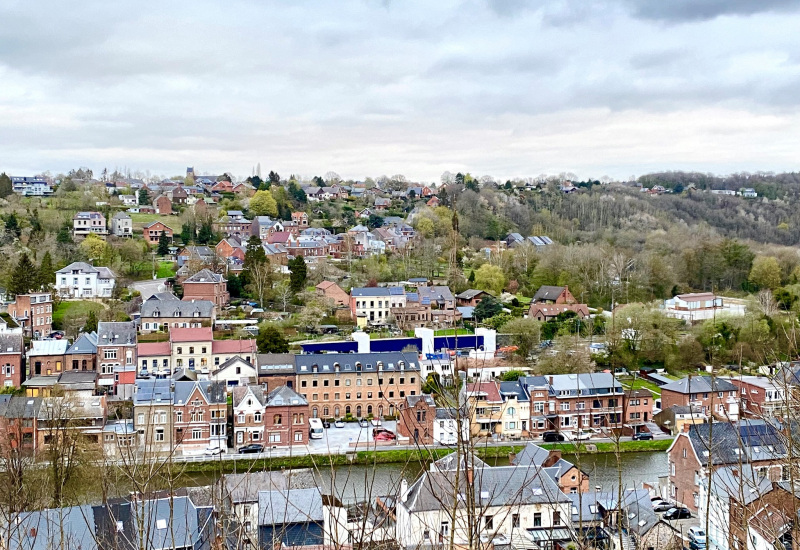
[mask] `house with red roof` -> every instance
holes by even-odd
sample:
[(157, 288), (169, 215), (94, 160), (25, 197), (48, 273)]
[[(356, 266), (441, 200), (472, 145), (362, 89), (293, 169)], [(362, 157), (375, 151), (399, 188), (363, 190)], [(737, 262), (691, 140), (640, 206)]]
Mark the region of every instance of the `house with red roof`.
[(174, 234), (174, 230), (160, 221), (155, 221), (148, 224), (143, 227), (143, 237), (146, 242), (151, 245), (158, 245), (162, 232), (164, 232), (171, 243), (173, 240)]

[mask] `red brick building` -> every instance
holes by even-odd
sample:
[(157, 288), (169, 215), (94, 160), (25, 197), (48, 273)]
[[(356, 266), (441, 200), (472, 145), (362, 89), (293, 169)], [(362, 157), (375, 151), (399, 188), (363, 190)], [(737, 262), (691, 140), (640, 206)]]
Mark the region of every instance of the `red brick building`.
[(292, 212), (291, 217), (292, 221), (296, 223), (299, 227), (303, 228), (308, 227), (309, 221), (308, 214), (304, 212)]
[(160, 195), (153, 200), (153, 206), (156, 212), (161, 215), (172, 215), (172, 203), (169, 198), (165, 195)]
[(281, 386), (269, 392), (266, 397), (264, 420), (265, 432), (265, 446), (276, 447), (298, 445), (307, 445), (309, 437), (309, 428), (308, 424), (309, 412), (309, 406), (307, 400), (287, 386)]
[(135, 368), (137, 361), (137, 332), (136, 323), (132, 322), (99, 322), (97, 333), (97, 356), (98, 370), (100, 374), (99, 384), (110, 388), (114, 386), (121, 372)]
[(5, 458), (11, 450), (20, 449), (24, 455), (33, 455), (37, 449), (37, 434), (39, 414), (43, 399), (39, 397), (34, 398), (23, 396), (0, 395), (0, 432), (4, 433), (0, 441), (0, 452)]
[(334, 282), (330, 281), (323, 281), (314, 287), (316, 288), (317, 295), (332, 300), (338, 306), (350, 306), (350, 296)]
[(175, 395), (173, 404), (174, 442), (184, 453), (201, 451), (209, 447), (226, 447), (227, 399), (226, 388), (222, 384), (205, 381), (195, 382), (175, 382)]
[(763, 376), (740, 376), (731, 378), (730, 382), (739, 389), (740, 409), (741, 416), (754, 418), (779, 417), (784, 415), (789, 407), (789, 403), (793, 401), (791, 395), (787, 395), (787, 389)]
[(0, 383), (4, 387), (11, 387), (20, 388), (24, 378), (24, 364), (23, 360), (24, 348), (23, 338), (22, 334), (0, 334)]
[(227, 282), (223, 276), (212, 272), (208, 269), (203, 269), (186, 279), (182, 284), (184, 292), (183, 300), (207, 300), (212, 302), (219, 308), (224, 308), (229, 302), (230, 298), (226, 284)]
[(648, 390), (643, 388), (635, 390), (626, 390), (623, 397), (624, 423), (634, 425), (652, 421), (653, 399), (652, 393)]
[(708, 481), (710, 457), (713, 471), (722, 466), (736, 466), (742, 464), (748, 464), (762, 475), (776, 481), (788, 479), (788, 470), (784, 472), (783, 465), (786, 461), (786, 453), (782, 441), (783, 437), (774, 426), (758, 419), (738, 422), (716, 422), (709, 424), (687, 425), (687, 431), (678, 434), (667, 452), (669, 460), (669, 497), (696, 513), (700, 505), (700, 487)]
[(397, 431), (398, 435), (409, 439), (411, 444), (429, 445), (434, 443), (434, 422), (436, 418), (436, 405), (431, 395), (421, 394), (423, 395), (407, 396), (405, 401), (399, 408), (399, 418), (397, 422)]
[(23, 329), (24, 334), (29, 337), (40, 337), (49, 335), (52, 331), (52, 311), (53, 306), (51, 293), (47, 292), (16, 295), (15, 301), (8, 305), (8, 313)]
[(281, 386), (287, 386), (293, 389), (296, 387), (296, 378), (294, 354), (287, 353), (283, 354), (271, 353), (273, 354), (258, 354), (256, 357), (256, 366), (258, 374), (258, 383), (268, 392)]
[(151, 245), (158, 245), (162, 232), (166, 233), (166, 235), (170, 242), (173, 242), (174, 233), (173, 229), (158, 220), (144, 226), (143, 231), (143, 237), (146, 242)]
[(712, 414), (719, 418), (734, 421), (738, 419), (739, 413), (739, 389), (728, 380), (716, 377), (706, 376), (690, 376), (661, 386), (662, 411), (674, 405), (685, 406), (692, 406), (707, 414)]

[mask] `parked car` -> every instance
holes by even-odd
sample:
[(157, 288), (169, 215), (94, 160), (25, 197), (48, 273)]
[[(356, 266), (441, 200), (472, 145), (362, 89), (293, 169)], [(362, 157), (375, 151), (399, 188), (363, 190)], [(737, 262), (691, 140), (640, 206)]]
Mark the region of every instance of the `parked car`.
[(576, 432), (568, 433), (566, 436), (568, 440), (573, 441), (585, 441), (590, 439), (594, 432), (588, 431), (578, 431)]
[(359, 418), (359, 426), (362, 428), (368, 428), (370, 424), (369, 425), (369, 421), (365, 418), (361, 418), (360, 420)]
[(396, 437), (393, 433), (387, 431), (383, 431), (374, 436), (374, 440), (377, 441), (393, 441), (397, 438)]
[(691, 540), (689, 542), (689, 549), (692, 550), (706, 550), (706, 544), (697, 541)]
[(327, 429), (331, 427), (331, 424), (329, 420), (325, 419), (322, 421), (324, 429)]
[(542, 437), (543, 442), (561, 442), (565, 441), (565, 436), (557, 432), (552, 431), (550, 432), (543, 432)]
[(220, 455), (225, 454), (225, 448), (221, 447), (209, 447), (204, 450), (203, 455), (208, 456)]
[(688, 529), (688, 535), (690, 542), (694, 542), (703, 547), (707, 544), (707, 540), (705, 532), (701, 527), (697, 526), (693, 526)]
[(263, 452), (264, 446), (260, 444), (249, 444), (238, 449), (238, 454), (257, 454)]
[(376, 417), (372, 419), (371, 422), (373, 426), (382, 426), (382, 422), (380, 418)]
[(373, 438), (377, 438), (379, 434), (387, 434), (392, 437), (390, 438), (395, 440), (396, 436), (393, 432), (384, 428), (373, 428), (372, 432)]
[(632, 440), (652, 440), (654, 439), (654, 435), (650, 432), (641, 432), (637, 433), (632, 436)]
[(336, 419), (334, 423), (334, 426), (337, 428), (344, 428), (345, 424), (341, 419)]
[(653, 510), (658, 513), (667, 511), (673, 508), (675, 504), (662, 500), (652, 501)]
[(667, 520), (671, 520), (686, 519), (691, 518), (691, 512), (687, 508), (683, 507), (673, 507), (664, 513), (663, 519)]

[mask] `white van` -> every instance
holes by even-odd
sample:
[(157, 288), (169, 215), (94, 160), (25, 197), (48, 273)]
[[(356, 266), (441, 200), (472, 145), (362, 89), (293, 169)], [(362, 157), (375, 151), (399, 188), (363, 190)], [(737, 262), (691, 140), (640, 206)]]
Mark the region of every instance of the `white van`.
[(311, 439), (322, 439), (324, 434), (324, 428), (322, 422), (319, 418), (309, 418), (309, 435)]

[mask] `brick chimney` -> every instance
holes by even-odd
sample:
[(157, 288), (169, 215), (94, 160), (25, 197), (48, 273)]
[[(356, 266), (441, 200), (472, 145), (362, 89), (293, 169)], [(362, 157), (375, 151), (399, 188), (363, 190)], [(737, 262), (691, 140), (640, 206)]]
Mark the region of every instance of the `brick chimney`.
[(558, 462), (562, 458), (562, 454), (560, 450), (553, 449), (549, 451), (548, 457), (545, 460), (542, 465), (542, 467), (548, 467), (552, 466)]
[(552, 387), (554, 380), (553, 376), (549, 376), (549, 383)]

